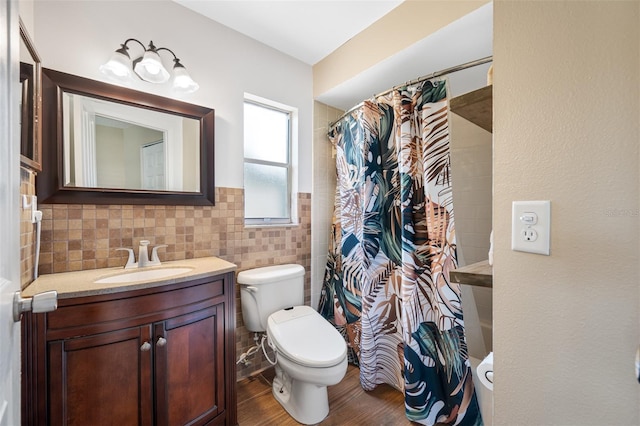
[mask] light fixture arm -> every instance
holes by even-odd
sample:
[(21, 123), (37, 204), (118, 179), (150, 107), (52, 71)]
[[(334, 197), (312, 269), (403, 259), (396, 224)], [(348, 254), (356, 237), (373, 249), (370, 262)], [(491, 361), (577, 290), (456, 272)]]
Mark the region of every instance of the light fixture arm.
[(151, 40), (147, 48), (142, 42), (137, 39), (133, 38), (129, 38), (120, 46), (126, 50), (129, 50), (128, 44), (131, 42), (135, 42), (141, 46), (144, 52), (149, 51), (156, 52), (156, 53), (162, 50), (167, 50), (173, 55), (174, 61), (179, 60), (173, 51), (167, 48), (163, 47), (157, 48)]
[(138, 40), (134, 38), (128, 38), (122, 45), (121, 43), (121, 48), (116, 50), (116, 52), (122, 53), (128, 57), (131, 57), (130, 56), (127, 51), (129, 50), (128, 43), (134, 41), (140, 45), (142, 47), (143, 51), (147, 51), (143, 43)]
[(171, 49), (163, 47), (161, 47), (156, 49), (156, 52), (158, 52), (162, 50), (165, 50), (171, 53), (174, 59), (174, 62), (179, 60), (175, 54)]
[(143, 49), (143, 50), (147, 50), (146, 49), (143, 43), (138, 40), (134, 38), (128, 38), (121, 46), (126, 49), (128, 49), (127, 44), (132, 41), (134, 41), (138, 43)]
[(173, 57), (174, 67), (185, 67), (181, 64), (180, 60), (171, 49), (163, 47), (161, 47), (156, 49), (156, 52), (158, 52), (162, 50), (165, 50), (169, 52)]
[(137, 42), (143, 49), (145, 52), (150, 51), (158, 53), (161, 51), (168, 51), (173, 57), (173, 61), (176, 66), (182, 66), (180, 60), (177, 56), (171, 49), (164, 47), (156, 47), (153, 43), (153, 41), (150, 41), (149, 46), (145, 47), (143, 43), (138, 40), (134, 38), (129, 38), (123, 43), (122, 47), (128, 50), (127, 44), (133, 41)]

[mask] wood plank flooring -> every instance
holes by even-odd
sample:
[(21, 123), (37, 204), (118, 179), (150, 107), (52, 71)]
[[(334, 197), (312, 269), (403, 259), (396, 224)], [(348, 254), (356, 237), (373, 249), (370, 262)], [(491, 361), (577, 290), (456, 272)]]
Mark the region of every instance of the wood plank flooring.
[[(360, 385), (358, 368), (350, 365), (344, 379), (337, 385), (328, 387), (329, 404), (330, 410), (329, 415), (319, 424), (325, 426), (337, 425), (344, 426), (400, 426), (417, 424), (405, 419), (404, 398), (401, 392), (388, 385), (380, 385), (372, 391), (368, 392), (364, 391)], [(238, 407), (238, 421), (240, 426), (275, 425), (292, 426), (299, 425), (281, 406), (272, 395), (271, 383), (274, 373), (272, 368), (256, 376), (241, 380), (237, 385)]]

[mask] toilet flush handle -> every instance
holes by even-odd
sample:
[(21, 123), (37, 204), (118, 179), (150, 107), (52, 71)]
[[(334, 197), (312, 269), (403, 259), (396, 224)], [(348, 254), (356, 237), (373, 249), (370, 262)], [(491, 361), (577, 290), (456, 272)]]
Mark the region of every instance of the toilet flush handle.
[(258, 291), (257, 287), (253, 286), (246, 286), (245, 289), (250, 292), (253, 293), (257, 292)]

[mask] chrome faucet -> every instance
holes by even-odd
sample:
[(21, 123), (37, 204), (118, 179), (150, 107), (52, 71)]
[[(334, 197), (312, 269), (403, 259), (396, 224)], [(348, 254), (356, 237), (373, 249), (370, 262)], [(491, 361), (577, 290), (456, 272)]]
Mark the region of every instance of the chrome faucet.
[(129, 248), (117, 248), (116, 251), (128, 251), (128, 258), (124, 268), (127, 269), (141, 267), (155, 266), (162, 265), (158, 255), (158, 249), (166, 247), (168, 246), (166, 244), (154, 246), (151, 255), (151, 260), (149, 257), (148, 250), (149, 240), (141, 240), (140, 242), (138, 256), (138, 262), (135, 262), (135, 257), (133, 249)]

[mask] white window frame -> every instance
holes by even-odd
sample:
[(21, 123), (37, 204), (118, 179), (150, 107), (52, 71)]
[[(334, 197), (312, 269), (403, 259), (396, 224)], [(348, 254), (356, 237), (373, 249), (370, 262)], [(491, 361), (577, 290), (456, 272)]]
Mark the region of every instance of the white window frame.
[[(271, 166), (285, 168), (287, 171), (287, 184), (288, 218), (249, 218), (245, 217), (244, 221), (246, 226), (260, 227), (269, 226), (276, 226), (297, 225), (298, 222), (297, 211), (297, 123), (298, 113), (296, 108), (250, 94), (246, 93), (244, 95), (243, 109), (246, 102), (252, 104), (265, 108), (288, 114), (288, 142), (287, 163), (274, 162), (249, 158), (243, 155), (243, 171), (244, 169), (244, 164), (254, 164)], [(244, 138), (243, 140), (243, 151), (244, 149)]]

